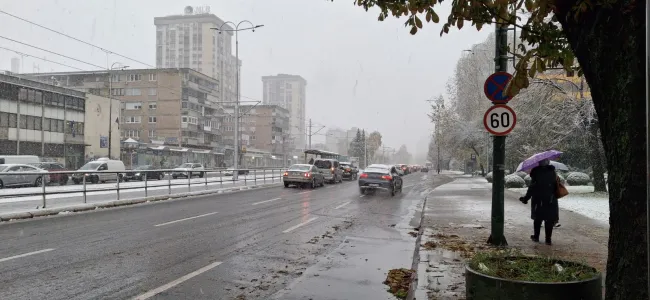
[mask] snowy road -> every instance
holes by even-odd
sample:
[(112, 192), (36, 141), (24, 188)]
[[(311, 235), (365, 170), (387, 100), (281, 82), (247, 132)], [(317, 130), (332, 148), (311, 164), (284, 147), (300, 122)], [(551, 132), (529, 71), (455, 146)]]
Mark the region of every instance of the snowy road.
[[(145, 190), (145, 182), (125, 182), (119, 183), (120, 189), (119, 199), (131, 199), (152, 196), (166, 195), (170, 193), (169, 183), (171, 186), (171, 194), (182, 193), (190, 191), (200, 191), (230, 187), (252, 185), (277, 182), (281, 181), (281, 174), (278, 170), (264, 174), (252, 175), (239, 175), (238, 181), (233, 182), (232, 176), (195, 178), (189, 179), (168, 179), (147, 181)], [(6, 189), (0, 190), (0, 213), (8, 213), (30, 211), (42, 206), (41, 187), (29, 187), (27, 188)], [(83, 190), (83, 185), (69, 185), (65, 186), (46, 186), (46, 208), (54, 208), (84, 203)], [(86, 184), (86, 203), (98, 203), (117, 200), (117, 183), (104, 183), (102, 184)], [(192, 183), (189, 187), (187, 182)]]

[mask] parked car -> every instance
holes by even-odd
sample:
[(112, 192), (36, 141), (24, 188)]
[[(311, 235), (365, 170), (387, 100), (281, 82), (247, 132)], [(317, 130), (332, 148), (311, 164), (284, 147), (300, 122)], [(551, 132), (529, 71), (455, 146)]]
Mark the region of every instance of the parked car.
[(138, 166), (125, 174), (124, 179), (125, 181), (134, 180), (143, 181), (146, 175), (147, 180), (155, 179), (160, 180), (164, 179), (165, 175), (164, 172), (156, 169), (151, 165), (141, 165), (143, 166)]
[(429, 172), (429, 168), (425, 166), (424, 166), (419, 170), (422, 172)]
[[(2, 164), (0, 167), (0, 188), (10, 187), (33, 186), (37, 187), (42, 185), (44, 179), (46, 184), (49, 184), (49, 176), (47, 175), (48, 171), (26, 164)], [(42, 173), (42, 175), (38, 174), (6, 174), (9, 173), (22, 173), (20, 172), (31, 173)]]
[[(54, 162), (43, 162), (39, 163), (31, 163), (29, 164), (38, 168), (46, 170), (49, 172), (54, 172), (69, 171), (62, 164)], [(69, 174), (49, 174), (49, 183), (57, 183), (60, 185), (66, 185), (69, 180)]]
[(398, 192), (401, 192), (403, 187), (403, 181), (401, 177), (394, 166), (379, 164), (372, 164), (366, 168), (362, 174), (360, 174), (358, 182), (361, 195), (362, 194), (366, 194), (368, 191), (381, 190), (389, 192), (392, 197)]
[(342, 174), (343, 174), (342, 170), (340, 169), (340, 165), (337, 159), (316, 159), (313, 165), (317, 168), (319, 173), (323, 174), (325, 180), (333, 184), (338, 182), (342, 182), (343, 178)]
[[(122, 181), (124, 175), (125, 167), (123, 162), (119, 160), (111, 160), (107, 158), (100, 158), (96, 160), (89, 162), (80, 168), (79, 171), (84, 171), (87, 173), (77, 173), (73, 174), (72, 179), (75, 184), (81, 183), (85, 179), (86, 182), (96, 183), (101, 182), (103, 183), (107, 181)], [(111, 171), (110, 173), (105, 171)]]
[(289, 167), (287, 171), (283, 175), (283, 180), (285, 188), (289, 187), (291, 184), (299, 186), (307, 186), (313, 189), (319, 186), (324, 186), (325, 179), (323, 175), (318, 170), (314, 165), (304, 164), (296, 164)]
[(342, 170), (342, 177), (343, 179), (356, 180), (358, 177), (358, 168), (351, 163), (349, 162), (340, 162), (340, 167)]
[[(251, 170), (245, 169), (238, 169), (237, 173), (239, 174), (237, 175), (249, 175), (250, 171)], [(233, 176), (235, 169), (233, 168), (227, 168), (224, 174), (226, 176)]]
[(0, 164), (34, 164), (39, 163), (41, 162), (38, 156), (34, 155), (0, 155)]
[(189, 176), (190, 178), (194, 176), (197, 176), (201, 178), (204, 176), (204, 168), (202, 164), (196, 163), (185, 163), (174, 169), (173, 173), (172, 171), (172, 176), (175, 180), (179, 177), (187, 178)]

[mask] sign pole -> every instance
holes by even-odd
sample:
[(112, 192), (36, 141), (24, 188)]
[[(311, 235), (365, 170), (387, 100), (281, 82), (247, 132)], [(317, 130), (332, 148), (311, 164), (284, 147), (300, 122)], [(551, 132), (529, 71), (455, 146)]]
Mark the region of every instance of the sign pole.
[[(506, 246), (507, 242), (504, 235), (504, 197), (505, 175), (505, 145), (506, 135), (502, 136), (493, 136), (493, 158), (492, 160), (493, 166), (492, 199), (491, 216), (491, 233), (487, 243), (498, 246)], [(496, 27), (495, 67), (495, 72), (507, 72), (507, 65), (508, 61), (507, 52), (507, 24), (496, 23)]]

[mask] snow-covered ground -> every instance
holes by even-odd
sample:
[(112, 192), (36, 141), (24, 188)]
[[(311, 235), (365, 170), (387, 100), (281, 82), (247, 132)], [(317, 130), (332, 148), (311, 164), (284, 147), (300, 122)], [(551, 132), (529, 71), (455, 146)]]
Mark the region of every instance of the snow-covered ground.
[[(592, 219), (604, 222), (609, 224), (609, 208), (608, 195), (604, 193), (594, 193), (594, 186), (566, 186), (570, 194), (558, 200), (560, 207), (561, 208), (581, 214)], [(522, 195), (526, 193), (526, 188), (512, 188), (508, 190), (520, 192)]]

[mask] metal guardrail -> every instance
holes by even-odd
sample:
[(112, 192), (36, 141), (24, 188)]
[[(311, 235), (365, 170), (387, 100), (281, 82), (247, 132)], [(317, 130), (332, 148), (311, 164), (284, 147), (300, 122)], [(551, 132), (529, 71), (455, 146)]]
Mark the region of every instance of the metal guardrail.
[[(203, 185), (206, 187), (210, 184), (219, 184), (219, 188), (223, 188), (224, 182), (243, 182), (244, 186), (253, 185), (280, 182), (282, 181), (282, 175), (287, 168), (270, 168), (238, 169), (238, 177), (236, 180), (231, 169), (222, 168), (220, 169), (208, 169), (192, 171), (184, 171), (173, 169), (139, 170), (111, 171), (53, 171), (45, 173), (43, 172), (10, 172), (0, 173), (0, 180), (6, 177), (12, 176), (39, 175), (51, 177), (58, 175), (69, 175), (69, 181), (75, 178), (80, 178), (79, 183), (84, 188), (55, 191), (48, 191), (46, 181), (41, 179), (41, 191), (37, 193), (33, 192), (29, 193), (20, 193), (5, 195), (14, 198), (42, 195), (42, 208), (47, 208), (47, 195), (79, 193), (83, 193), (83, 203), (87, 203), (87, 193), (91, 192), (106, 191), (116, 191), (117, 196), (116, 200), (120, 200), (120, 191), (125, 191), (144, 188), (145, 197), (147, 197), (149, 188), (166, 186), (168, 191), (168, 195), (172, 195), (172, 186), (187, 186), (189, 192), (192, 186), (198, 186)], [(89, 183), (102, 174), (116, 174), (117, 180), (113, 179), (116, 183), (116, 187), (105, 187), (94, 189), (88, 189)], [(141, 180), (145, 185), (129, 186), (121, 186), (126, 182), (124, 180), (127, 173), (144, 173)], [(149, 185), (148, 173), (164, 173), (163, 179), (158, 181), (166, 180), (166, 184)], [(186, 177), (187, 181), (181, 183), (179, 179), (172, 179), (174, 174), (178, 177)], [(100, 178), (97, 182), (105, 183)], [(193, 181), (196, 177), (203, 180), (197, 180)], [(211, 174), (218, 174), (215, 176), (208, 176)], [(223, 178), (228, 176), (232, 176), (228, 179)], [(73, 176), (78, 173), (81, 176)], [(216, 178), (219, 180), (208, 180)]]

